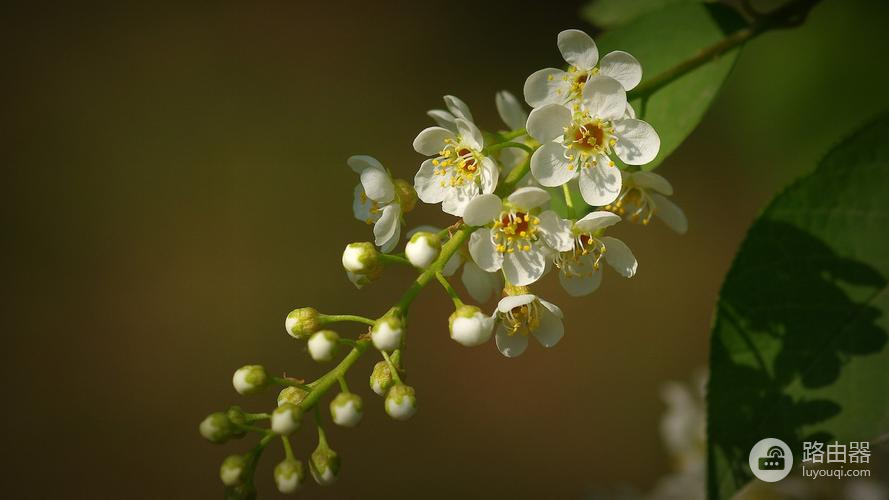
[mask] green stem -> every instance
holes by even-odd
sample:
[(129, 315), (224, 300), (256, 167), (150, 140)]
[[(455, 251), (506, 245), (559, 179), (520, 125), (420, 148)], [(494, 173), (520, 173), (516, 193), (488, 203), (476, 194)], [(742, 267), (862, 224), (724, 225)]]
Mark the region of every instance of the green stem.
[(530, 153), (523, 163), (511, 170), (504, 180), (497, 188), (496, 193), (502, 197), (503, 197), (511, 193), (514, 188), (530, 170), (530, 163), (532, 155)]
[(527, 135), (527, 131), (524, 127), (510, 132), (505, 132), (499, 135), (506, 141), (510, 141), (512, 139), (526, 135)]
[(323, 314), (319, 316), (319, 322), (323, 325), (339, 322), (355, 322), (365, 324), (370, 326), (374, 326), (374, 320), (362, 316), (354, 315), (329, 315)]
[(405, 257), (399, 255), (391, 254), (383, 254), (381, 253), (377, 255), (381, 263), (392, 265), (390, 264), (401, 264), (405, 265), (412, 266), (409, 260)]
[(516, 148), (523, 149), (529, 153), (533, 153), (534, 149), (526, 144), (514, 142), (506, 141), (500, 143), (494, 144), (484, 149), (484, 153), (488, 154), (493, 153), (501, 149), (508, 148)]
[(292, 448), (291, 444), (288, 437), (284, 435), (281, 436), (283, 446), (285, 451), (285, 455), (288, 460), (295, 460), (295, 457)]
[(758, 18), (751, 24), (734, 32), (722, 40), (701, 50), (695, 55), (643, 82), (628, 93), (628, 100), (647, 97), (681, 76), (741, 45), (761, 34), (771, 30), (796, 26), (800, 24), (809, 12), (820, 0), (794, 0)]
[(311, 384), (311, 391), (300, 404), (304, 411), (310, 410), (327, 391), (332, 386), (337, 383), (339, 378), (343, 377), (348, 370), (360, 357), (367, 349), (370, 344), (370, 339), (364, 339), (356, 342), (355, 346), (343, 359), (338, 365)]
[(284, 386), (289, 386), (296, 387), (300, 388), (304, 390), (311, 390), (311, 386), (296, 381), (292, 379), (271, 376), (270, 379), (274, 384)]
[(386, 362), (389, 366), (391, 374), (398, 384), (402, 384), (402, 381), (399, 375), (398, 370), (394, 362), (391, 360), (389, 355), (385, 351), (381, 351), (381, 353)]
[(464, 305), (459, 295), (444, 275), (439, 271), (435, 276), (444, 289), (452, 299), (456, 307), (460, 307)]
[(569, 186), (569, 182), (562, 185), (566, 205), (568, 212), (569, 219), (575, 219), (575, 212), (573, 200), (571, 192)]
[(350, 392), (344, 377), (341, 376), (337, 378), (340, 386), (341, 392), (345, 393), (349, 393)]
[(440, 272), (453, 254), (457, 251), (468, 238), (475, 228), (464, 225), (454, 233), (452, 237), (442, 248), (440, 255), (436, 261), (421, 273), (402, 296), (396, 307), (400, 310), (402, 314), (406, 314), (410, 305), (419, 293), (432, 279), (436, 273)]

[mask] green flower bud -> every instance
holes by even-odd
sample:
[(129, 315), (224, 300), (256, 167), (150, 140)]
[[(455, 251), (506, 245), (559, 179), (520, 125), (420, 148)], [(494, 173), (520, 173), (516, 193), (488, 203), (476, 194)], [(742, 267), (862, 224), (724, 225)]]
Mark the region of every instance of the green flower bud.
[(415, 208), (418, 198), (416, 191), (412, 183), (402, 179), (395, 179), (393, 182), (398, 199), (403, 213), (409, 213)]
[(233, 380), (233, 386), (238, 393), (244, 395), (255, 394), (262, 391), (267, 385), (269, 381), (265, 368), (260, 365), (248, 365), (239, 369), (234, 373)]
[(303, 412), (299, 406), (288, 402), (281, 404), (272, 412), (271, 419), (271, 428), (273, 432), (282, 435), (288, 435), (296, 431), (300, 425)]
[(229, 455), (223, 462), (220, 468), (220, 477), (223, 483), (227, 486), (233, 486), (242, 484), (246, 478), (246, 474), (248, 462), (247, 458), (243, 455)]
[(404, 333), (404, 327), (400, 314), (396, 309), (392, 309), (389, 313), (376, 321), (371, 331), (371, 338), (374, 345), (378, 350), (390, 352), (400, 347)]
[(277, 488), (281, 493), (288, 494), (293, 493), (300, 488), (304, 480), (305, 475), (303, 465), (301, 461), (290, 459), (286, 459), (276, 465), (274, 472), (274, 477)]
[(405, 246), (405, 253), (407, 258), (413, 266), (422, 269), (429, 267), (438, 257), (441, 250), (441, 243), (439, 237), (435, 234), (421, 231), (414, 234), (412, 236)]
[(329, 448), (325, 442), (321, 442), (312, 454), (309, 461), (309, 468), (313, 477), (318, 484), (324, 486), (333, 484), (336, 480), (340, 469), (340, 459), (336, 452)]
[(339, 336), (334, 331), (328, 330), (322, 330), (313, 334), (309, 339), (307, 344), (310, 355), (312, 359), (318, 362), (326, 362), (331, 361), (337, 352)]
[(469, 305), (464, 305), (457, 308), (452, 314), (449, 319), (449, 329), (451, 338), (457, 342), (465, 346), (477, 346), (487, 341), (491, 338), (495, 321), (494, 318), (483, 314), (478, 307)]
[(305, 398), (309, 392), (298, 387), (288, 386), (283, 389), (279, 394), (277, 400), (278, 407), (284, 405), (282, 404), (289, 403), (298, 406)]
[(353, 427), (358, 424), (363, 415), (362, 400), (357, 394), (343, 392), (337, 395), (330, 403), (330, 409), (333, 421), (338, 425), (348, 427)]
[(376, 363), (370, 377), (370, 385), (373, 391), (383, 397), (393, 385), (394, 381), (389, 364), (385, 361), (381, 361)]
[(388, 391), (385, 401), (385, 411), (391, 417), (397, 420), (406, 420), (412, 417), (416, 413), (417, 407), (417, 402), (415, 394), (415, 390), (411, 387), (403, 384), (396, 384)]
[(213, 443), (222, 443), (232, 438), (236, 433), (236, 428), (225, 412), (216, 412), (207, 416), (200, 424), (199, 429), (202, 436)]
[(379, 261), (379, 254), (374, 245), (369, 242), (350, 243), (345, 249), (342, 258), (342, 262), (344, 267), (347, 271), (355, 274), (372, 276), (378, 274), (383, 267)]
[(285, 328), (288, 334), (293, 337), (299, 339), (306, 339), (310, 335), (319, 329), (321, 325), (319, 312), (313, 308), (309, 307), (295, 309), (289, 313), (285, 321)]

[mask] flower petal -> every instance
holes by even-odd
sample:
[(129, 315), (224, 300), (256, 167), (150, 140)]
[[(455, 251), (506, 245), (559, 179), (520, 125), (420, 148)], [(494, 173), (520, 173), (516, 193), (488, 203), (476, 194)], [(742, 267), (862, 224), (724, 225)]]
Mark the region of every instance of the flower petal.
[(497, 186), (499, 179), (499, 172), (496, 163), (490, 157), (482, 157), (481, 163), (482, 163), (482, 175), (481, 179), (482, 185), (480, 190), (484, 193), (493, 193)]
[(662, 176), (653, 172), (640, 171), (630, 174), (630, 181), (632, 185), (640, 187), (640, 188), (649, 189), (664, 195), (673, 195), (673, 190), (672, 185)]
[(585, 296), (597, 290), (601, 283), (602, 277), (601, 269), (593, 269), (592, 259), (587, 256), (572, 266), (570, 275), (563, 271), (559, 273), (559, 279), (562, 286), (569, 295), (576, 297)]
[(546, 142), (551, 141), (563, 135), (565, 131), (565, 127), (569, 125), (572, 116), (570, 109), (563, 105), (554, 103), (533, 109), (528, 117), (527, 124), (527, 128), (529, 135), (541, 142)]
[(535, 282), (542, 276), (545, 270), (545, 261), (543, 253), (532, 247), (531, 251), (516, 251), (512, 253), (508, 253), (504, 256), (502, 264), (503, 271), (507, 281), (512, 284), (518, 286), (525, 286)]
[(543, 240), (549, 247), (562, 252), (572, 250), (574, 245), (573, 236), (571, 230), (570, 222), (559, 217), (554, 211), (548, 210), (539, 215), (540, 223), (538, 227)]
[(686, 216), (681, 208), (665, 197), (656, 193), (651, 193), (650, 195), (655, 204), (655, 215), (663, 221), (666, 225), (679, 234), (686, 234), (688, 227), (688, 222)]
[(523, 187), (515, 190), (506, 200), (515, 207), (526, 210), (529, 210), (541, 206), (550, 200), (550, 195), (543, 189), (536, 187)]
[(660, 146), (660, 138), (652, 126), (646, 122), (636, 119), (622, 119), (614, 122), (616, 143), (614, 149), (621, 160), (630, 165), (642, 165), (650, 162), (657, 156)]
[(511, 93), (507, 91), (498, 91), (495, 96), (495, 102), (498, 113), (503, 122), (512, 130), (517, 130), (525, 127), (528, 115), (516, 97)]
[(433, 160), (427, 159), (421, 165), (414, 179), (414, 186), (419, 198), (425, 203), (434, 204), (442, 202), (445, 198), (449, 191), (446, 176), (436, 174), (438, 168), (433, 165)]
[(591, 233), (603, 228), (609, 227), (621, 221), (621, 217), (614, 213), (607, 211), (601, 210), (599, 211), (594, 211), (588, 214), (574, 224), (576, 229), (584, 233)]
[(628, 91), (638, 85), (642, 77), (642, 69), (641, 65), (637, 59), (628, 53), (623, 51), (615, 51), (607, 54), (602, 58), (599, 64), (600, 73), (615, 79)]
[(548, 348), (555, 346), (561, 340), (564, 335), (564, 326), (561, 319), (552, 312), (546, 308), (542, 308), (540, 315), (540, 323), (538, 327), (532, 334), (539, 342), (543, 347)]
[(358, 184), (355, 188), (354, 192), (353, 207), (353, 213), (355, 218), (363, 222), (374, 223), (380, 216), (379, 212), (370, 211), (374, 204), (372, 200), (367, 197), (361, 184)]
[(500, 289), (501, 285), (500, 274), (495, 272), (488, 272), (483, 270), (472, 261), (465, 263), (461, 277), (462, 282), (472, 298), (481, 303), (485, 302), (495, 293)]
[(557, 41), (558, 46), (561, 53), (566, 62), (580, 69), (589, 70), (596, 66), (598, 59), (598, 50), (595, 43), (591, 37), (582, 31), (573, 29), (563, 31), (558, 34)]
[(509, 335), (506, 329), (502, 324), (497, 328), (497, 332), (495, 339), (498, 350), (505, 356), (510, 358), (519, 356), (525, 351), (528, 345), (528, 336), (520, 334)]
[(414, 149), (419, 153), (428, 156), (437, 156), (440, 151), (444, 148), (446, 139), (454, 140), (456, 135), (444, 127), (428, 127), (420, 132), (414, 140), (413, 145)]
[(605, 259), (609, 265), (613, 267), (618, 273), (625, 277), (629, 278), (634, 276), (637, 270), (638, 265), (636, 259), (627, 245), (619, 239), (611, 237), (605, 236), (600, 239), (605, 244), (606, 250), (605, 255)]
[(498, 303), (497, 310), (502, 313), (506, 313), (518, 307), (529, 304), (537, 299), (537, 296), (532, 294), (522, 294), (518, 295), (510, 295), (502, 298)]
[(455, 117), (448, 111), (435, 109), (427, 111), (426, 114), (435, 121), (438, 126), (445, 128), (456, 134), (457, 130), (454, 123)]
[(460, 187), (455, 187), (450, 189), (442, 202), (442, 210), (447, 213), (458, 217), (462, 217), (466, 206), (472, 199), (479, 195), (480, 191), (478, 184), (473, 182), (465, 184)]
[(387, 203), (393, 200), (395, 194), (394, 185), (388, 174), (385, 170), (381, 170), (374, 168), (367, 168), (360, 173), (360, 180), (365, 192), (369, 198), (379, 203)]
[(579, 185), (582, 196), (585, 201), (592, 206), (603, 206), (607, 205), (615, 200), (619, 194), (621, 189), (621, 178), (619, 169), (617, 167), (609, 166), (610, 160), (604, 156), (600, 156), (596, 164), (587, 168), (584, 168), (580, 175)]
[(559, 319), (563, 319), (564, 315), (561, 309), (556, 305), (543, 299), (538, 297), (538, 299), (541, 304), (545, 308)]
[(367, 155), (352, 155), (347, 160), (347, 165), (356, 173), (360, 174), (367, 169), (377, 169), (385, 172), (385, 169), (379, 161), (372, 157)]
[(474, 262), (482, 269), (489, 272), (493, 272), (497, 271), (501, 268), (503, 260), (503, 255), (496, 250), (496, 246), (493, 241), (493, 235), (490, 230), (482, 229), (473, 232), (470, 238), (469, 247), (470, 254)]
[(613, 120), (621, 118), (625, 114), (627, 105), (626, 92), (621, 84), (616, 80), (610, 77), (602, 75), (596, 75), (589, 78), (586, 83), (583, 90), (583, 101), (587, 111), (592, 115), (607, 120)]
[(458, 134), (464, 144), (468, 145), (471, 149), (480, 150), (483, 148), (484, 140), (481, 131), (477, 128), (473, 122), (460, 118), (456, 118), (455, 123), (458, 130)]
[[(389, 244), (391, 247), (383, 252), (387, 252), (392, 249), (397, 242), (400, 231), (400, 221), (401, 209), (399, 204), (395, 203), (383, 207), (381, 218), (375, 223), (374, 227), (375, 245), (382, 247)], [(391, 242), (394, 237), (395, 241)]]
[(559, 69), (553, 68), (545, 68), (532, 73), (526, 80), (523, 90), (525, 100), (531, 107), (538, 107), (546, 104), (565, 101), (560, 95), (559, 89), (565, 85), (565, 72)]
[(454, 96), (446, 95), (443, 99), (446, 105), (455, 118), (461, 118), (471, 122), (474, 121), (468, 105), (460, 99)]
[[(442, 274), (447, 277), (452, 276), (463, 263), (463, 258), (460, 251), (453, 254), (449, 259), (442, 270)], [(475, 266), (474, 262), (472, 265)], [(470, 260), (467, 264), (471, 262)]]
[(557, 187), (568, 182), (577, 176), (577, 171), (565, 156), (565, 148), (561, 143), (549, 142), (537, 149), (532, 155), (530, 167), (532, 175), (541, 185), (549, 187)]
[(500, 198), (493, 194), (484, 194), (476, 197), (468, 203), (464, 211), (463, 216), (464, 222), (470, 226), (482, 226), (490, 223), (494, 220), (498, 218), (502, 209), (502, 203)]
[(636, 113), (633, 107), (629, 102), (627, 106), (625, 114), (623, 118), (636, 118)]

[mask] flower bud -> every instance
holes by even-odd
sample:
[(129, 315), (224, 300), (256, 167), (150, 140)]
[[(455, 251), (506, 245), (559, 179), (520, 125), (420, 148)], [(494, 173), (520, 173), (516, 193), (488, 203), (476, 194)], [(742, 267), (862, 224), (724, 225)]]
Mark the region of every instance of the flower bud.
[(289, 386), (281, 390), (277, 398), (277, 403), (279, 407), (287, 403), (298, 405), (308, 396), (308, 391), (298, 387)]
[(223, 483), (227, 486), (233, 486), (241, 484), (245, 479), (248, 462), (247, 458), (243, 455), (229, 455), (223, 462), (220, 468), (220, 477)]
[(222, 443), (235, 436), (237, 430), (232, 422), (228, 417), (226, 413), (220, 412), (216, 412), (207, 416), (201, 423), (199, 427), (200, 434), (208, 440), (214, 443)]
[(371, 331), (371, 338), (374, 345), (378, 350), (390, 352), (400, 347), (404, 332), (402, 320), (399, 313), (394, 310), (388, 313), (384, 316), (376, 321)]
[(313, 360), (320, 362), (324, 362), (331, 361), (335, 355), (337, 350), (339, 337), (336, 333), (330, 330), (323, 330), (315, 333), (311, 336), (307, 343), (309, 352)]
[(415, 207), (417, 202), (418, 196), (412, 183), (402, 179), (395, 179), (393, 182), (398, 199), (403, 213), (410, 213)]
[(435, 260), (438, 256), (441, 250), (441, 242), (437, 235), (429, 232), (417, 232), (410, 238), (405, 247), (405, 253), (407, 258), (413, 266), (422, 269), (429, 267)]
[(235, 372), (233, 376), (233, 385), (235, 389), (239, 394), (246, 395), (255, 394), (262, 391), (267, 385), (269, 381), (265, 368), (260, 365), (246, 365)]
[(303, 465), (301, 461), (290, 459), (286, 459), (277, 464), (274, 470), (274, 477), (277, 488), (280, 492), (286, 494), (293, 493), (300, 488), (304, 480), (305, 474)]
[(347, 271), (347, 277), (352, 284), (358, 289), (361, 289), (366, 286), (373, 282), (373, 278), (370, 276), (357, 274)]
[(397, 420), (407, 420), (415, 414), (417, 409), (417, 403), (415, 395), (415, 391), (412, 387), (402, 384), (395, 384), (389, 391), (385, 400), (385, 411), (391, 417)]
[(288, 334), (293, 337), (299, 339), (304, 339), (319, 329), (321, 325), (320, 320), (320, 314), (313, 308), (309, 307), (295, 309), (289, 313), (285, 321), (285, 328)]
[(457, 308), (452, 314), (449, 319), (449, 328), (451, 338), (457, 342), (465, 346), (476, 346), (486, 342), (491, 338), (495, 321), (493, 317), (487, 316), (482, 313), (478, 307), (469, 305), (464, 305)]
[(357, 394), (343, 392), (337, 395), (330, 403), (330, 409), (333, 421), (338, 425), (348, 427), (353, 427), (358, 424), (363, 415), (362, 400)]
[(346, 271), (361, 275), (374, 275), (381, 269), (381, 265), (379, 261), (379, 255), (373, 244), (369, 242), (350, 243), (345, 249), (342, 258), (342, 263)]
[(282, 435), (288, 435), (296, 431), (300, 425), (303, 411), (302, 413), (302, 408), (292, 403), (286, 402), (281, 404), (272, 412), (271, 419), (271, 430), (276, 433)]
[(336, 452), (329, 448), (325, 442), (321, 442), (310, 457), (309, 464), (310, 471), (313, 477), (318, 484), (324, 486), (333, 484), (336, 480), (340, 467), (340, 459)]
[(370, 386), (375, 393), (381, 396), (385, 396), (385, 395), (394, 383), (394, 381), (389, 364), (385, 361), (381, 361), (376, 363), (370, 377)]

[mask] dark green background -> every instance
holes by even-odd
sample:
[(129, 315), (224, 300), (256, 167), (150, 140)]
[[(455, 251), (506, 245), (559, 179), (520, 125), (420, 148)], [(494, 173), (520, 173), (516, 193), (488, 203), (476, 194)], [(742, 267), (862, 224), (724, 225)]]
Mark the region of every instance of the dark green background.
[[(381, 313), (407, 283), (410, 273), (400, 270), (362, 293), (353, 289), (341, 272), (340, 253), (346, 242), (370, 238), (370, 228), (352, 218), (350, 204), (356, 177), (343, 163), (350, 153), (373, 154), (400, 176), (411, 179), (420, 159), (409, 143), (429, 121), (423, 114), (449, 92), (466, 99), (482, 127), (499, 128), (492, 95), (501, 88), (520, 94), (524, 78), (538, 68), (560, 64), (554, 36), (565, 27), (590, 28), (577, 18), (580, 2), (523, 7), (465, 2), (328, 2), (291, 4), (227, 3), (166, 6), (8, 5), (2, 19), (7, 130), (4, 143), (4, 263), (5, 496), (12, 498), (218, 498), (218, 464), (227, 453), (245, 449), (245, 441), (219, 448), (200, 439), (196, 425), (207, 412), (235, 403), (258, 410), (270, 407), (274, 396), (241, 398), (230, 387), (231, 372), (248, 361), (309, 379), (323, 372), (283, 330), (283, 318), (292, 307), (310, 304), (329, 312)], [(594, 488), (628, 481), (647, 488), (670, 466), (658, 439), (659, 385), (667, 379), (684, 379), (706, 362), (708, 330), (716, 292), (750, 221), (776, 190), (805, 171), (840, 137), (887, 106), (887, 3), (876, 1), (825, 0), (802, 29), (765, 35), (748, 46), (714, 107), (688, 142), (661, 166), (690, 220), (690, 233), (680, 238), (659, 224), (618, 228), (640, 261), (638, 277), (627, 281), (608, 271), (602, 289), (584, 300), (568, 299), (551, 278), (536, 289), (565, 309), (568, 335), (551, 351), (534, 346), (519, 359), (505, 359), (490, 345), (468, 350), (448, 339), (445, 320), (451, 305), (438, 290), (430, 289), (414, 306), (407, 363), (422, 409), (408, 424), (390, 421), (365, 386), (371, 359), (360, 361), (349, 380), (366, 398), (366, 420), (355, 430), (331, 429), (332, 446), (344, 456), (341, 483), (328, 490), (309, 485), (303, 496), (322, 498), (578, 497)], [(282, 452), (273, 446), (257, 477), (261, 494), (273, 496), (270, 467)], [(411, 225), (449, 221), (435, 207), (423, 207), (408, 217)], [(307, 431), (294, 440), (299, 455), (315, 447)]]

